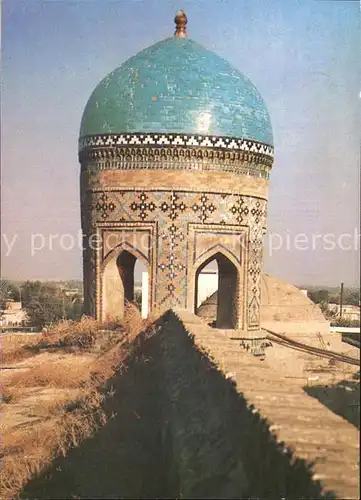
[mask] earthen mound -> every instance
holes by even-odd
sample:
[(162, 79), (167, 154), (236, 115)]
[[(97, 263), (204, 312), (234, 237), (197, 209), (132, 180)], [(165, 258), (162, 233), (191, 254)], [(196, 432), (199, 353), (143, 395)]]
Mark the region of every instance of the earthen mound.
[[(328, 325), (319, 307), (315, 304), (298, 288), (292, 285), (288, 284), (273, 276), (261, 274), (261, 324), (267, 327), (272, 323), (284, 323), (317, 322)], [(217, 291), (202, 303), (197, 311), (198, 315), (210, 322), (216, 320), (217, 300)]]

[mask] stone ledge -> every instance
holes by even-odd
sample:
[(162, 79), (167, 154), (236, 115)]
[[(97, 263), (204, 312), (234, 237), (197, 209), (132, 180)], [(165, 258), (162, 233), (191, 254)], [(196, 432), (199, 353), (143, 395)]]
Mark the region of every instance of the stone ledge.
[[(244, 372), (234, 371), (235, 364), (233, 359), (230, 363), (227, 355), (220, 356), (220, 350), (215, 351), (212, 347), (212, 341), (224, 339), (225, 351), (231, 341), (216, 330), (204, 326), (199, 319), (187, 311), (176, 309), (175, 313), (189, 335), (193, 338), (195, 345), (201, 348), (202, 352), (208, 352), (224, 376), (228, 379), (230, 373), (238, 391), (246, 397), (249, 407), (257, 407), (253, 411), (261, 413), (267, 420), (277, 441), (284, 442), (285, 450), (292, 450), (295, 457), (301, 459), (307, 455), (307, 461), (312, 462), (317, 459), (313, 464), (314, 478), (318, 479), (326, 490), (334, 490), (338, 498), (359, 498), (359, 488), (358, 467), (353, 467), (346, 476), (341, 478), (339, 470), (335, 468), (335, 463), (342, 467), (345, 462), (357, 465), (359, 458), (358, 452), (359, 432), (349, 423), (341, 417), (331, 412), (318, 401), (304, 393), (301, 388), (296, 386), (275, 372), (268, 366), (261, 370), (263, 378), (268, 371), (269, 376), (266, 384), (271, 386), (277, 383), (277, 396), (271, 391), (265, 391), (265, 381), (260, 378), (259, 367), (256, 363), (249, 363), (251, 356), (244, 351), (240, 350), (239, 357), (239, 366), (245, 361)], [(307, 429), (307, 425), (302, 425), (299, 418), (309, 418), (313, 415), (317, 421), (322, 418), (323, 428)], [(297, 411), (298, 419), (293, 419), (291, 415), (293, 411)], [(280, 400), (289, 400), (289, 404), (279, 405)], [(285, 415), (289, 417), (289, 423), (285, 424)], [(333, 429), (334, 433), (330, 437), (329, 429)], [(290, 392), (295, 397), (290, 402)], [(335, 473), (339, 474), (338, 478), (334, 478)], [(248, 380), (252, 380), (252, 388)], [(280, 408), (287, 410), (285, 414)]]

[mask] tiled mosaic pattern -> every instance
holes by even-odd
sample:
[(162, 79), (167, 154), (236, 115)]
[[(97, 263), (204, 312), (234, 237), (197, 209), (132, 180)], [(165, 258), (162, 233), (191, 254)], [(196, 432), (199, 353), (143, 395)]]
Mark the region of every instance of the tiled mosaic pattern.
[(131, 134), (107, 134), (88, 136), (79, 139), (79, 151), (89, 147), (120, 146), (124, 146), (141, 145), (145, 146), (149, 145), (166, 146), (195, 146), (205, 148), (219, 149), (238, 150), (263, 154), (273, 157), (273, 147), (254, 140), (250, 140), (242, 138), (187, 134), (171, 134), (149, 133), (145, 134), (139, 133)]
[(121, 134), (110, 136), (105, 135), (90, 137), (81, 140), (79, 158), (83, 171), (90, 172), (97, 172), (103, 170), (131, 170), (135, 169), (158, 170), (209, 170), (235, 173), (239, 175), (251, 175), (257, 177), (268, 178), (273, 162), (273, 148), (257, 142), (243, 139), (223, 137), (163, 134)]
[(82, 209), (81, 214), (81, 219), (83, 238), (82, 247), (83, 245), (83, 275), (84, 297), (84, 309), (86, 313), (91, 316), (96, 316), (96, 291), (97, 279), (96, 275), (97, 263), (96, 261), (97, 257), (97, 253), (90, 248), (88, 244), (91, 235), (96, 234), (97, 228), (91, 217), (89, 217), (89, 208), (91, 205), (91, 194), (84, 189), (83, 183), (81, 183), (81, 205)]
[(86, 244), (89, 240), (89, 236), (96, 234), (96, 228), (95, 225), (92, 231), (89, 226), (88, 231), (83, 230), (84, 236), (83, 265), (83, 273), (84, 295), (84, 310), (87, 315), (97, 317), (97, 296), (98, 284), (97, 269), (99, 265), (100, 257), (99, 253), (97, 251), (93, 250)]
[(232, 172), (241, 175), (250, 175), (258, 177), (268, 178), (273, 161), (273, 148), (258, 142), (242, 139), (223, 137), (170, 134), (118, 134), (87, 137), (80, 140), (80, 149), (79, 158), (83, 171), (92, 172), (117, 169), (128, 170), (136, 169), (189, 170), (207, 170)]
[(269, 145), (273, 144), (272, 130), (269, 115), (263, 99), (250, 80), (234, 68), (229, 63), (192, 40), (173, 37), (155, 44), (131, 58), (103, 79), (93, 92), (86, 106), (81, 123), (80, 137), (102, 134), (110, 134), (140, 132), (153, 132), (195, 134), (203, 134), (250, 139)]
[[(154, 302), (162, 308), (187, 307), (187, 284), (188, 227), (190, 223), (202, 224), (206, 230), (207, 225), (211, 226), (214, 234), (214, 227), (224, 228), (237, 226), (250, 227), (249, 263), (247, 284), (248, 322), (251, 329), (259, 327), (260, 288), (259, 277), (262, 264), (261, 236), (266, 223), (267, 200), (242, 195), (174, 190), (175, 191), (160, 190), (117, 189), (111, 188), (105, 191), (97, 190), (88, 192), (87, 208), (84, 206), (93, 227), (101, 225), (111, 229), (112, 225), (119, 225), (121, 221), (136, 223), (140, 229), (144, 223), (152, 222), (157, 225), (158, 236), (155, 242), (156, 264), (157, 268), (154, 274), (153, 290)], [(238, 259), (237, 250), (234, 250), (234, 256)], [(238, 242), (240, 236), (235, 236)]]
[(247, 289), (248, 297), (248, 329), (259, 328), (260, 324), (260, 314), (261, 292), (261, 285), (260, 281), (262, 269), (262, 253), (263, 247), (262, 236), (262, 232), (253, 227), (250, 233), (249, 251), (248, 260), (248, 291)]

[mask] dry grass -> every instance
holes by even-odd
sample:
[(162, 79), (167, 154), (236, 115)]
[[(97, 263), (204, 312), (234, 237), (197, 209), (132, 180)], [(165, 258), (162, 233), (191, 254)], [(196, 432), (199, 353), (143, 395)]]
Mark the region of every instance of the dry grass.
[(8, 387), (5, 383), (4, 385), (4, 380), (2, 376), (1, 387), (1, 398), (2, 402), (6, 403), (10, 402), (12, 403), (17, 402), (21, 400), (26, 396), (28, 392), (28, 388), (22, 388)]
[(40, 392), (39, 397), (35, 396), (38, 402), (32, 406), (31, 413), (33, 417), (47, 419), (60, 414), (61, 413), (76, 405), (78, 401), (81, 401), (86, 393), (83, 389), (70, 389), (68, 388), (61, 391), (57, 390), (54, 394), (54, 391), (46, 391), (50, 394), (48, 399), (45, 403), (45, 399)]
[(31, 432), (20, 429), (7, 435), (3, 436), (3, 453), (0, 485), (2, 493), (2, 498), (11, 499), (17, 496), (20, 491), (24, 486), (34, 475), (39, 474), (46, 464), (50, 463), (52, 459), (61, 454), (65, 456), (68, 450), (73, 447), (78, 446), (80, 442), (91, 435), (106, 422), (106, 417), (101, 408), (101, 399), (99, 393), (92, 391), (82, 398), (78, 408), (71, 413), (62, 413), (31, 427)]
[(122, 322), (127, 336), (127, 340), (131, 341), (135, 339), (135, 338), (144, 327), (145, 322), (141, 317), (139, 310), (133, 303), (127, 301), (125, 309), (124, 317)]
[(92, 347), (95, 344), (98, 332), (102, 327), (105, 328), (101, 323), (91, 318), (85, 316), (78, 322), (67, 320), (61, 321), (51, 327), (47, 331), (43, 333), (42, 338), (38, 343), (38, 347), (41, 348), (54, 346), (61, 347), (75, 347), (84, 349)]
[[(1, 492), (4, 499), (15, 498), (30, 478), (37, 474), (59, 454), (65, 455), (70, 448), (76, 446), (84, 439), (92, 435), (107, 420), (101, 406), (105, 398), (114, 396), (113, 391), (106, 394), (99, 388), (118, 371), (124, 367), (135, 340), (139, 333), (150, 326), (152, 319), (142, 320), (138, 310), (133, 304), (129, 303), (126, 308), (124, 319), (121, 324), (117, 322), (99, 323), (93, 319), (84, 317), (80, 322), (64, 321), (52, 326), (47, 332), (34, 336), (6, 336), (2, 344), (3, 363), (16, 362), (25, 358), (23, 352), (46, 352), (36, 357), (31, 368), (8, 372), (3, 379), (3, 400), (9, 402), (2, 405), (3, 416), (2, 431), (2, 467), (0, 481)], [(95, 354), (94, 348), (104, 332), (109, 331), (114, 337), (112, 346)], [(19, 425), (14, 425), (19, 419), (19, 408), (24, 410), (24, 422)], [(3, 421), (9, 422), (8, 428), (3, 425)]]
[(20, 335), (6, 335), (2, 336), (0, 340), (1, 352), (1, 363), (3, 365), (21, 361), (25, 359), (34, 355), (34, 353), (30, 348), (36, 346), (42, 337), (42, 334), (22, 334)]
[(89, 377), (91, 361), (80, 359), (73, 357), (68, 357), (65, 359), (52, 361), (34, 366), (31, 370), (21, 371), (9, 375), (6, 379), (6, 383), (2, 386), (6, 388), (31, 387), (45, 387), (70, 388), (82, 386)]

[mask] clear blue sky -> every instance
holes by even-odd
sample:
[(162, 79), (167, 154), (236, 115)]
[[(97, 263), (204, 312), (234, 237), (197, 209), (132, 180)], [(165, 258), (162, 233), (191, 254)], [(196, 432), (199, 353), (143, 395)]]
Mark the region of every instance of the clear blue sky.
[[(69, 233), (75, 237), (80, 227), (79, 186), (79, 166), (77, 160), (77, 138), (83, 108), (94, 87), (105, 75), (141, 49), (173, 34), (175, 13), (180, 7), (187, 11), (189, 36), (227, 59), (254, 82), (267, 103), (274, 129), (276, 157), (270, 183), (269, 232), (279, 234), (284, 241), (283, 248), (270, 254), (268, 245), (265, 254), (265, 270), (293, 283), (337, 284), (343, 279), (349, 286), (358, 282), (358, 246), (355, 231), (359, 229), (360, 107), (360, 6), (358, 1), (296, 0), (128, 0), (38, 1), (4, 0), (2, 4), (2, 68), (3, 72), (2, 121), (2, 275), (13, 279), (38, 278), (80, 278), (82, 274), (81, 251), (77, 248), (65, 252), (57, 242), (32, 256), (30, 251), (31, 233)], [(333, 234), (335, 239), (345, 232), (354, 236), (353, 250), (328, 250), (316, 243), (316, 250), (295, 249), (294, 237), (304, 232), (310, 240), (313, 234)], [(18, 234), (8, 257), (4, 234), (10, 242)], [(343, 241), (346, 247), (351, 243), (347, 237)]]

